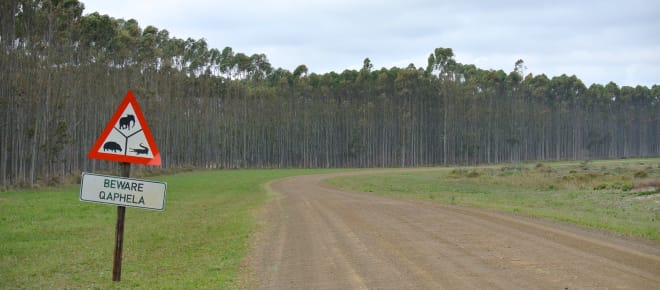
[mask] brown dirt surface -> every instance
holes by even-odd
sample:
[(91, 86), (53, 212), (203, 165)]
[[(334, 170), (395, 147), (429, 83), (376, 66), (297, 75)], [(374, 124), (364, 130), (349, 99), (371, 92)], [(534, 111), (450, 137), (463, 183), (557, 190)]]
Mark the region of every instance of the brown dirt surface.
[(276, 194), (261, 215), (261, 225), (247, 262), (248, 272), (247, 287), (254, 289), (660, 289), (660, 243), (621, 237), (598, 231), (586, 230), (570, 225), (478, 209), (440, 204), (436, 202), (387, 197), (338, 189), (325, 184), (323, 180), (338, 174), (301, 176), (277, 181), (269, 186)]

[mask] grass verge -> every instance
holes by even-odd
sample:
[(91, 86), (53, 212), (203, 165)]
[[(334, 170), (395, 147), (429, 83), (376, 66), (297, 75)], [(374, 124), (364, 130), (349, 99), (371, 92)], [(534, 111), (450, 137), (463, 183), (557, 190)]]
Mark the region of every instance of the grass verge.
[(387, 195), (433, 200), (449, 204), (472, 206), (562, 221), (589, 227), (608, 230), (625, 235), (660, 241), (660, 159), (649, 159), (597, 161), (589, 162), (569, 162), (537, 163), (461, 168), (444, 168), (429, 172), (401, 173), (340, 177), (328, 181), (333, 185), (359, 191)]
[(122, 282), (111, 282), (116, 215), (116, 206), (79, 202), (79, 185), (35, 190), (0, 193), (0, 288), (25, 289), (97, 288), (101, 289), (116, 288), (232, 289), (240, 286), (239, 269), (241, 261), (248, 249), (247, 240), (254, 231), (256, 223), (254, 211), (268, 200), (263, 184), (270, 180), (296, 175), (325, 172), (318, 170), (233, 170), (194, 172), (150, 179), (168, 182), (165, 210), (161, 212), (127, 208), (126, 217), (122, 275)]

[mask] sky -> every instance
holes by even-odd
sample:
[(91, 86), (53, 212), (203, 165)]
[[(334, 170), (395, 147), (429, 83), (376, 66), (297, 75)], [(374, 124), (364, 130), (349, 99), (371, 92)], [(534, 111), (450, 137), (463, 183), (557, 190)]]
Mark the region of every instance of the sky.
[(293, 71), (298, 65), (305, 64), (311, 73), (341, 72), (346, 69), (361, 69), (364, 58), (369, 58), (375, 69), (407, 66), (412, 63), (417, 67), (426, 67), (428, 55), (437, 47), (452, 48), (457, 62), (475, 65), (479, 68), (512, 71), (517, 60), (522, 59), (526, 67), (524, 74), (545, 74), (549, 77), (575, 74), (587, 87), (593, 83), (606, 84), (612, 81), (621, 86), (660, 85), (660, 0), (611, 1), (607, 0), (529, 0), (525, 1), (503, 0), (451, 0), (377, 0), (231, 0), (79, 0), (86, 5), (84, 14), (96, 12), (118, 18), (137, 20), (142, 28), (149, 25), (168, 30), (172, 37), (197, 39), (204, 38), (210, 47), (221, 50), (228, 46), (236, 52), (265, 54), (272, 66)]

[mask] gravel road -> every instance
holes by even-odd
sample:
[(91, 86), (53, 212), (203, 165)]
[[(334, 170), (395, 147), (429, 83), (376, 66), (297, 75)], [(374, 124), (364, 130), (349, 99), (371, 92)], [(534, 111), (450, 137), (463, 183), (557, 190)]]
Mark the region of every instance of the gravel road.
[(247, 260), (248, 274), (246, 285), (253, 289), (660, 289), (660, 243), (619, 237), (598, 231), (584, 230), (570, 225), (465, 207), (443, 205), (435, 202), (386, 197), (337, 189), (322, 182), (335, 174), (301, 176), (278, 181), (269, 185), (277, 195), (262, 212), (260, 229)]

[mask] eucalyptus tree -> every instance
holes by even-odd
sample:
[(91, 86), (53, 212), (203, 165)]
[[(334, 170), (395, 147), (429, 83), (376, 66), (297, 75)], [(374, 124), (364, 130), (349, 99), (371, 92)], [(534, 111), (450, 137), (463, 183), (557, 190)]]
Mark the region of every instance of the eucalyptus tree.
[(426, 71), (432, 74), (437, 74), (440, 81), (438, 91), (442, 100), (443, 112), (443, 125), (442, 130), (443, 146), (443, 164), (447, 164), (449, 152), (448, 144), (449, 130), (448, 126), (449, 120), (449, 113), (451, 109), (449, 103), (450, 95), (454, 95), (456, 91), (455, 83), (452, 82), (454, 78), (452, 70), (456, 64), (453, 51), (451, 48), (435, 48), (434, 53), (429, 56), (429, 62)]
[(170, 37), (169, 31), (152, 26), (141, 28), (136, 20), (117, 19), (97, 13), (82, 15), (82, 4), (75, 0), (9, 0), (0, 2), (0, 81), (0, 173), (3, 186), (53, 181), (66, 175), (77, 175), (77, 170), (103, 170), (112, 168), (113, 164), (86, 159), (85, 154), (116, 105), (117, 98), (130, 88), (139, 96), (161, 149), (164, 167), (283, 167), (410, 166), (457, 163), (502, 162), (514, 160), (639, 156), (660, 155), (660, 87), (620, 87), (613, 83), (586, 87), (576, 76), (525, 75), (524, 60), (515, 61), (513, 71), (487, 70), (456, 62), (452, 48), (436, 48), (430, 54), (425, 69), (412, 66), (375, 69), (370, 59), (365, 58), (360, 69), (315, 74), (303, 63), (292, 71), (272, 67), (265, 54), (248, 55), (226, 47), (221, 50), (209, 47), (204, 39)]

